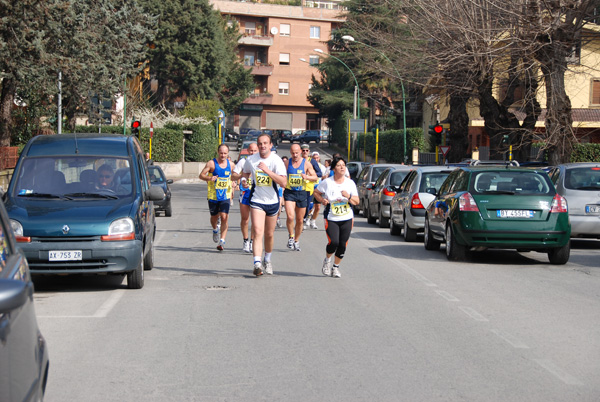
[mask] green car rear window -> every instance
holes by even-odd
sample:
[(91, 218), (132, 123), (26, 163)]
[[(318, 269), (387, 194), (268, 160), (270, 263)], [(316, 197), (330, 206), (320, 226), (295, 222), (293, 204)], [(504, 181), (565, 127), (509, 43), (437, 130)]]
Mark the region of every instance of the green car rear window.
[(498, 193), (521, 194), (550, 194), (554, 190), (549, 184), (547, 179), (541, 174), (537, 172), (521, 171), (486, 171), (484, 172), (478, 172), (473, 174), (472, 187), (475, 193), (489, 194)]

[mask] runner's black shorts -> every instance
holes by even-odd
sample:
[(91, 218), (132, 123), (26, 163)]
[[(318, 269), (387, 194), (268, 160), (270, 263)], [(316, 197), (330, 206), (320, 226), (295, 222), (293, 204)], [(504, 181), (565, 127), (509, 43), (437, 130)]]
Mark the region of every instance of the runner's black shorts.
[(283, 195), (285, 201), (295, 202), (297, 208), (306, 208), (308, 205), (308, 201), (305, 190), (296, 191), (294, 190), (285, 189)]

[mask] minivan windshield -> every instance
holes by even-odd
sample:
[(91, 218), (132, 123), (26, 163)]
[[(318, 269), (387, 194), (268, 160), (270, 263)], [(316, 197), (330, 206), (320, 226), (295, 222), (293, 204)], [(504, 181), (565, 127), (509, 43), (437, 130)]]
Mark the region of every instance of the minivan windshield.
[(73, 156), (63, 157), (54, 156), (50, 157), (32, 157), (24, 159), (17, 174), (16, 183), (13, 189), (13, 194), (18, 197), (28, 198), (58, 198), (71, 199), (94, 198), (123, 198), (132, 195), (131, 165), (130, 160), (125, 158), (90, 156)]

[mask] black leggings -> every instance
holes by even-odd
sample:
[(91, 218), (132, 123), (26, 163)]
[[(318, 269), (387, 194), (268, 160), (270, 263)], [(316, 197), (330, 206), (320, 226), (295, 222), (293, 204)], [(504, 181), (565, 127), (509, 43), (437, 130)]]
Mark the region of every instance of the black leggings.
[(333, 221), (325, 220), (325, 225), (328, 242), (326, 248), (326, 252), (328, 255), (335, 252), (335, 256), (341, 259), (343, 258), (346, 250), (347, 243), (349, 239), (353, 225), (353, 219), (342, 221)]

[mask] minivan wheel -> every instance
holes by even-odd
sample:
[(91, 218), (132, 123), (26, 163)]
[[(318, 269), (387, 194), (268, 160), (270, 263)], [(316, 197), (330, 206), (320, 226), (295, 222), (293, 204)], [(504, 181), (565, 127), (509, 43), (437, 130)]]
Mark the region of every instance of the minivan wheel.
[(570, 255), (570, 242), (565, 245), (565, 246), (557, 248), (553, 248), (548, 251), (548, 256), (550, 263), (557, 265), (563, 265), (567, 263), (569, 259)]
[(148, 271), (152, 269), (154, 265), (154, 248), (152, 243), (150, 246), (150, 250), (148, 251), (144, 260), (144, 270), (148, 270)]
[(466, 259), (467, 255), (467, 247), (461, 245), (457, 243), (454, 235), (452, 231), (451, 225), (449, 222), (446, 227), (446, 253), (448, 260), (453, 261), (462, 261)]
[(129, 289), (139, 289), (143, 288), (144, 284), (144, 260), (143, 249), (140, 257), (140, 263), (136, 269), (127, 273), (127, 285)]
[(424, 227), (424, 246), (426, 250), (439, 250), (440, 248), (440, 242), (434, 239), (432, 234), (431, 233), (428, 220), (426, 216)]
[(172, 215), (172, 211), (171, 202), (170, 200), (165, 209), (165, 216), (167, 217), (171, 217)]

